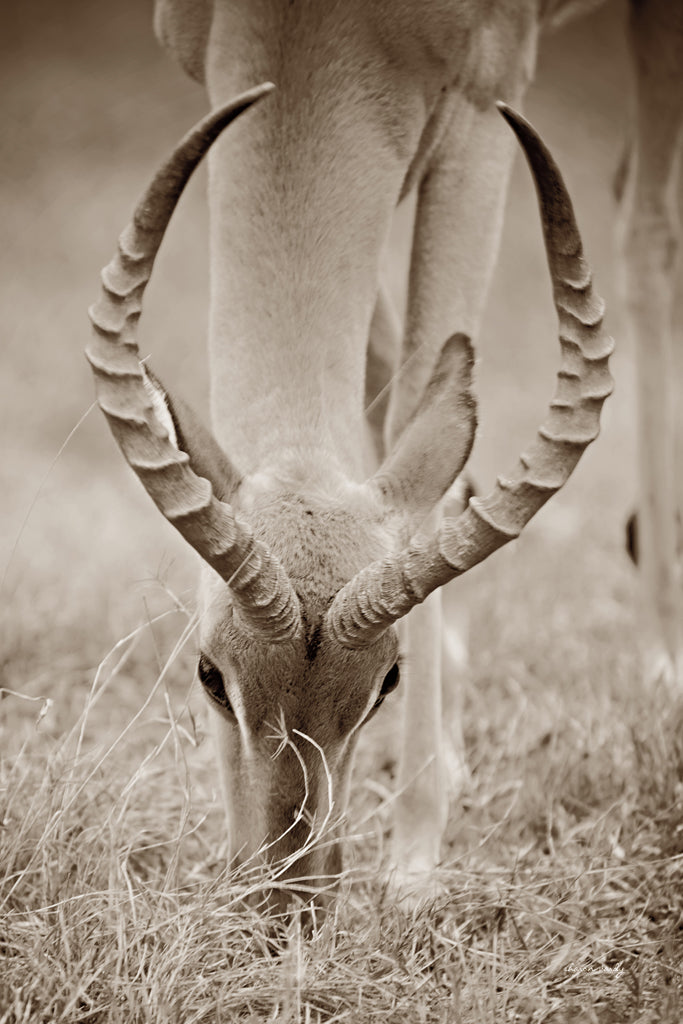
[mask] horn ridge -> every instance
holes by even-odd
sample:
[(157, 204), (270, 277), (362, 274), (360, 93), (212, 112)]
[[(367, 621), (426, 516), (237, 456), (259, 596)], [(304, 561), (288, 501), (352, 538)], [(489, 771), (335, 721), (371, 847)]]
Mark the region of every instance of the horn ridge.
[(145, 387), (136, 334), (144, 291), (169, 220), (186, 183), (201, 158), (223, 129), (243, 111), (274, 88), (268, 83), (251, 90), (206, 117), (188, 133), (155, 176), (136, 207), (132, 220), (121, 235), (116, 253), (102, 273), (101, 299), (88, 311), (95, 331), (85, 352), (94, 374), (97, 400), (124, 455), (165, 517), (230, 586), (242, 622), (257, 636), (274, 642), (294, 637), (302, 627), (298, 597), (281, 564), (254, 535), (250, 527), (236, 519), (231, 506), (216, 499), (209, 481), (193, 472), (188, 454), (176, 447), (156, 413)]

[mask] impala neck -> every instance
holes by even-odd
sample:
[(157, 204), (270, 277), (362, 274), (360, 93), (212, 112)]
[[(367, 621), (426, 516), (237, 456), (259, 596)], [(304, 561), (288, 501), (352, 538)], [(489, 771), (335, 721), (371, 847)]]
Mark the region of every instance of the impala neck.
[[(323, 29), (317, 25), (314, 4), (307, 25), (305, 53), (295, 13), (254, 2), (247, 11), (236, 11), (234, 5), (217, 5), (207, 57), (207, 86), (214, 107), (248, 83), (271, 79), (278, 88), (214, 147), (210, 162), (211, 283), (210, 346), (213, 424), (218, 438), (247, 474), (277, 464), (326, 461), (331, 470), (359, 479), (364, 471), (363, 452), (367, 450), (363, 406), (366, 347), (377, 292), (380, 254), (420, 130), (419, 109), (391, 84), (396, 73), (382, 64), (369, 41), (349, 38), (350, 26), (331, 30), (329, 12)], [(239, 52), (232, 52), (233, 40), (239, 40)], [(268, 27), (268, 17), (279, 22)]]

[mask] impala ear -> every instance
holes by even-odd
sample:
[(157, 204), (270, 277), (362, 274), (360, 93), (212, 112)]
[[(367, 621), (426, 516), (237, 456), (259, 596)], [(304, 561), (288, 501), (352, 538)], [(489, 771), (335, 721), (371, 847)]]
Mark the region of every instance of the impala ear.
[(381, 492), (383, 499), (388, 505), (412, 514), (425, 515), (435, 506), (463, 469), (472, 448), (476, 427), (476, 403), (471, 390), (474, 358), (471, 342), (464, 334), (459, 333), (450, 337), (444, 345), (430, 380), (414, 415), (405, 428), (396, 445), (372, 479), (371, 484)]
[(210, 482), (216, 499), (230, 502), (243, 477), (226, 455), (211, 432), (184, 401), (170, 396), (160, 381), (147, 366), (143, 365), (145, 390), (153, 403), (156, 414), (167, 430), (173, 445), (190, 456), (190, 464), (194, 472)]

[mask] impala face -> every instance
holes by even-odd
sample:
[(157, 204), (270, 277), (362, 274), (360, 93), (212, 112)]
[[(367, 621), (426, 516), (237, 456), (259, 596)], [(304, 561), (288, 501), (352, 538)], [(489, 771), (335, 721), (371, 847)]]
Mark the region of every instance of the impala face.
[[(308, 885), (330, 886), (342, 866), (336, 827), (347, 803), (353, 756), (360, 730), (398, 683), (398, 639), (394, 628), (387, 630), (369, 647), (356, 651), (340, 645), (324, 620), (334, 596), (346, 581), (392, 546), (379, 503), (359, 490), (348, 505), (284, 496), (263, 497), (248, 513), (256, 535), (278, 556), (293, 585), (300, 603), (302, 628), (295, 638), (274, 645), (254, 636), (241, 619), (228, 586), (209, 569), (203, 575), (201, 595), (199, 678), (209, 699), (227, 813), (231, 860), (238, 863), (248, 860), (290, 861), (281, 877), (306, 879)], [(321, 843), (313, 842), (316, 832), (325, 826)]]

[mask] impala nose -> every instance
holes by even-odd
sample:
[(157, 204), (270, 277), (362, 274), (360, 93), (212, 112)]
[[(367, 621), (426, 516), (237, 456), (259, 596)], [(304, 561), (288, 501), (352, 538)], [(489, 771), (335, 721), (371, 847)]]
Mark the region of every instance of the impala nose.
[(337, 888), (342, 866), (340, 842), (329, 840), (323, 848), (311, 850), (279, 870), (277, 861), (272, 862), (272, 875), (264, 881), (264, 888), (253, 894), (249, 902), (271, 918), (276, 925), (288, 925), (295, 915), (301, 915), (302, 926), (309, 928), (322, 920)]

